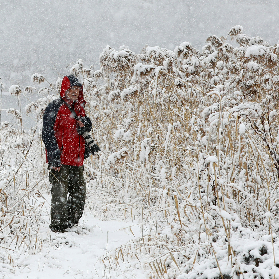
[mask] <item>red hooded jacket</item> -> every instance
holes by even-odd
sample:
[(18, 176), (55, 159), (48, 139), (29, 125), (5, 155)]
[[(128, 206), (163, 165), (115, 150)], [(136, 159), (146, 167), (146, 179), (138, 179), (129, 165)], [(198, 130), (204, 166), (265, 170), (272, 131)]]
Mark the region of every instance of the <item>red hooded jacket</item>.
[[(50, 167), (58, 167), (62, 165), (82, 166), (84, 161), (85, 143), (83, 136), (78, 133), (77, 129), (78, 125), (76, 120), (68, 106), (71, 106), (80, 120), (84, 123), (89, 132), (91, 129), (91, 121), (86, 117), (84, 107), (85, 103), (86, 103), (83, 97), (83, 87), (74, 76), (65, 76), (62, 82), (60, 94), (60, 99), (55, 100), (49, 104), (45, 110), (43, 118), (43, 127), (42, 136), (46, 149), (47, 161)], [(79, 86), (80, 90), (78, 100), (74, 102), (69, 101), (65, 96), (66, 91), (73, 86)]]

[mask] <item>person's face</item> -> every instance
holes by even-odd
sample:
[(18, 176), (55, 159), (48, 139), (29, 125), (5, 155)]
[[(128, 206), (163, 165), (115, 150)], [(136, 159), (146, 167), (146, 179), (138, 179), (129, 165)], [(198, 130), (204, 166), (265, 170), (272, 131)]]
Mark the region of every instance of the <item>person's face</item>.
[(78, 99), (80, 88), (79, 86), (74, 86), (70, 88), (66, 93), (66, 98), (72, 101), (74, 101), (78, 100)]

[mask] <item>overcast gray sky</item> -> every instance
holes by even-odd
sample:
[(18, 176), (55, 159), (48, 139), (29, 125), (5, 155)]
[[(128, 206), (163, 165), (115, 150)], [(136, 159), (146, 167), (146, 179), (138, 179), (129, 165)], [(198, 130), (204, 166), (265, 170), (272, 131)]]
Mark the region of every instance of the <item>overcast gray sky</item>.
[(230, 28), (235, 25), (242, 25), (247, 36), (260, 36), (271, 44), (275, 44), (279, 39), (278, 21), (279, 17), (279, 1), (239, 0), (198, 0), (192, 1), (184, 0), (68, 0), (0, 0), (0, 76), (7, 87), (12, 84), (19, 84), (29, 82), (31, 75), (36, 72), (44, 74), (51, 81), (68, 73), (67, 65), (71, 65), (82, 58), (87, 66), (94, 64), (98, 69), (99, 55), (107, 45), (117, 49), (123, 45), (129, 46), (131, 50), (138, 53), (145, 45), (165, 47), (172, 50), (181, 43), (187, 41), (199, 49), (204, 45), (207, 37), (211, 35), (226, 36)]

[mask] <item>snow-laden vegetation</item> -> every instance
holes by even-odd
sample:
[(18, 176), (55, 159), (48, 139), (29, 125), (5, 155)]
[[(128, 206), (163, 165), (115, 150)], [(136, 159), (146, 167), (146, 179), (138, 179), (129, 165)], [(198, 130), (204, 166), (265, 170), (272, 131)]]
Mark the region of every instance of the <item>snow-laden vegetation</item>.
[[(107, 276), (126, 262), (131, 263), (129, 268), (145, 270), (151, 278), (279, 278), (278, 201), (278, 178), (279, 174), (277, 97), (279, 86), (278, 58), (279, 45), (271, 46), (258, 37), (249, 37), (243, 33), (241, 26), (236, 26), (228, 32), (233, 44), (228, 39), (210, 36), (200, 52), (189, 43), (183, 43), (172, 51), (158, 47), (146, 47), (138, 55), (124, 46), (118, 51), (108, 46), (100, 55), (100, 71), (85, 67), (80, 59), (70, 70), (83, 81), (87, 103), (87, 112), (94, 124), (92, 135), (101, 147), (101, 153), (88, 159), (85, 168), (90, 190), (87, 199), (87, 210), (105, 220), (118, 219), (135, 221), (142, 227), (142, 236), (110, 252), (102, 259)], [(1, 185), (1, 231), (2, 265), (10, 269), (16, 264), (12, 256), (15, 250), (26, 249), (32, 253), (37, 251), (48, 242), (40, 238), (40, 208), (44, 206), (44, 196), (47, 192), (47, 173), (40, 136), (42, 111), (59, 86), (59, 81), (55, 84), (49, 84), (44, 96), (25, 108), (36, 116), (39, 124), (27, 135), (21, 130), (14, 130), (7, 124), (1, 127), (2, 180)], [(33, 81), (43, 81), (39, 74), (34, 74)]]

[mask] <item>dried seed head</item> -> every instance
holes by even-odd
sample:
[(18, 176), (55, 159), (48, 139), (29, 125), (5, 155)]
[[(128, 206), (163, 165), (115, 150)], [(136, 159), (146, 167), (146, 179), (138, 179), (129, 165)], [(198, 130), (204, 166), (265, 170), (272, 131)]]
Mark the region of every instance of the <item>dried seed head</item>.
[(222, 46), (223, 44), (222, 40), (217, 37), (218, 36), (213, 35), (213, 36), (208, 37), (206, 41), (210, 43), (212, 43), (210, 44), (216, 48), (218, 48)]
[(98, 78), (102, 78), (103, 76), (102, 71), (100, 70), (98, 70), (94, 72), (94, 77)]
[(17, 95), (18, 96), (21, 92), (21, 90), (19, 86), (17, 85), (12, 85), (9, 89), (9, 93), (12, 95)]
[(235, 36), (242, 33), (243, 31), (243, 27), (239, 25), (235, 25), (237, 26), (232, 27), (228, 34), (230, 36)]
[(33, 91), (37, 89), (35, 87), (27, 86), (26, 88), (25, 86), (24, 92), (28, 93), (32, 93), (35, 92)]
[(32, 75), (32, 81), (35, 82), (39, 83), (39, 84), (45, 81), (45, 78), (40, 74), (36, 73)]
[(21, 113), (17, 110), (13, 108), (11, 108), (6, 111), (10, 114), (14, 115), (17, 119), (22, 120), (22, 118)]
[(249, 45), (251, 39), (244, 34), (238, 34), (236, 40), (240, 45), (245, 46), (245, 45)]
[(38, 92), (38, 94), (49, 94), (49, 88), (41, 88)]
[(76, 77), (81, 73), (83, 73), (83, 63), (81, 59), (79, 59), (75, 65), (70, 69), (70, 73), (76, 76)]

